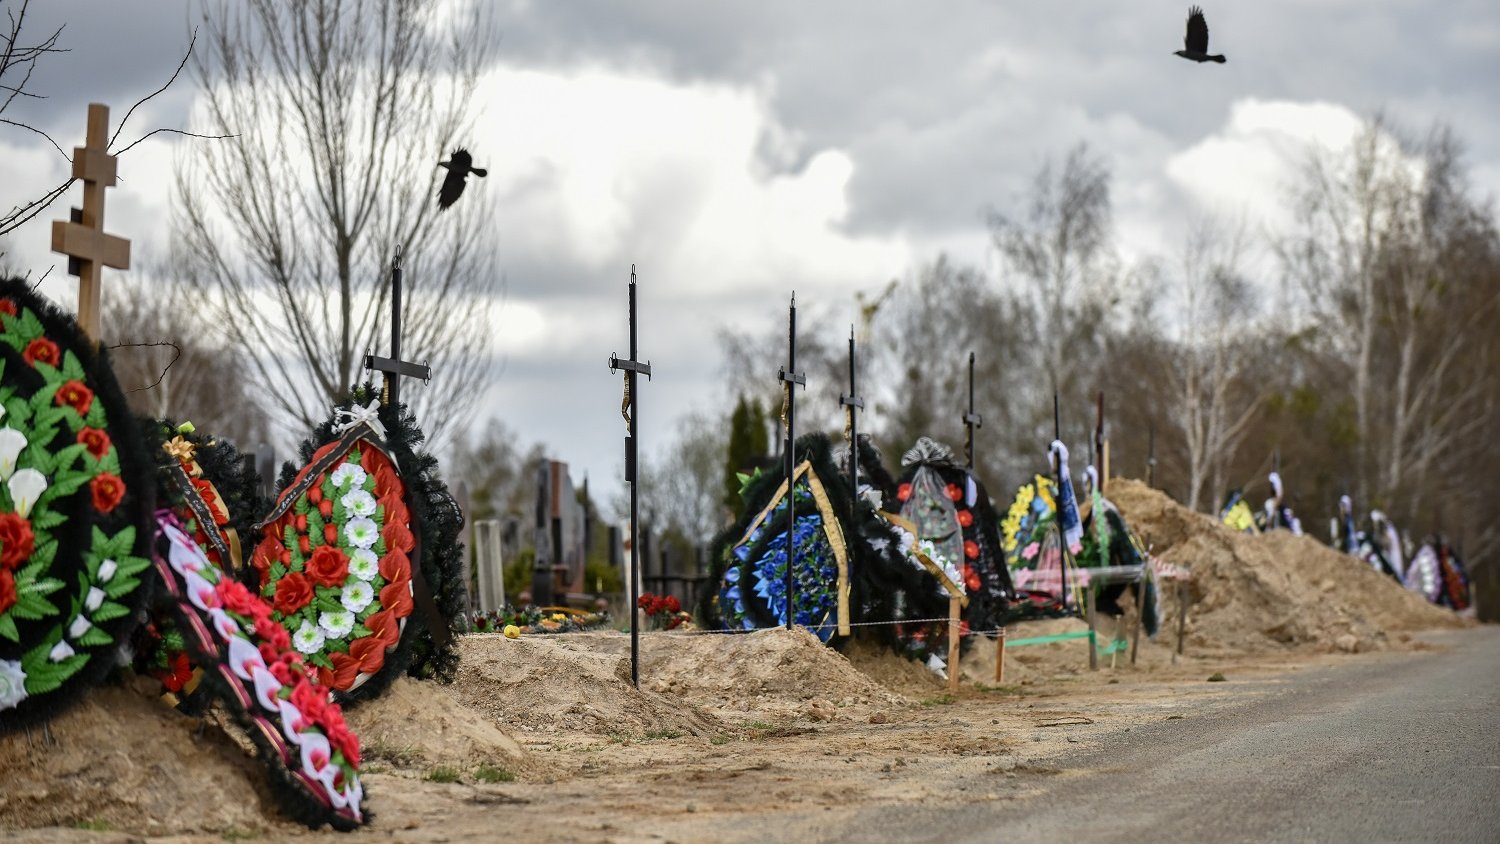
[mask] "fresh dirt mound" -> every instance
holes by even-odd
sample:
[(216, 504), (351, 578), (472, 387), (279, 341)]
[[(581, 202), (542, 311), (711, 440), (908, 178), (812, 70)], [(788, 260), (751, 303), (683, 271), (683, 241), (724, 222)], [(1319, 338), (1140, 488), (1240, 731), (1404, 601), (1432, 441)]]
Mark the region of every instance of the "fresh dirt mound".
[(871, 642), (857, 640), (846, 646), (843, 653), (852, 665), (865, 675), (886, 688), (910, 698), (919, 700), (943, 693), (946, 689), (945, 681), (922, 663), (897, 654), (887, 647)]
[(436, 683), (422, 683), (407, 677), (400, 677), (379, 696), (346, 712), (346, 720), (359, 736), (365, 759), (389, 761), (403, 767), (427, 768), (440, 765), (467, 769), (483, 765), (502, 768), (517, 774), (528, 767), (524, 750), (517, 742), (480, 713), (460, 703), (452, 689)]
[(639, 691), (631, 685), (627, 638), (615, 633), (583, 633), (564, 636), (529, 635), (512, 640), (497, 634), (468, 635), (460, 638), (460, 667), (452, 689), (459, 703), (485, 714), (500, 727), (526, 732), (581, 732), (606, 735), (620, 734), (635, 735), (670, 731), (712, 736), (720, 728), (714, 719), (681, 699), (652, 692), (645, 683)]
[(144, 835), (199, 833), (246, 835), (291, 827), (280, 819), (266, 787), (263, 767), (219, 729), (184, 715), (155, 700), (123, 688), (100, 688), (47, 726), (53, 741), (49, 743), (41, 726), (24, 733), (0, 737), (0, 767), (4, 784), (0, 791), (0, 829), (52, 826), (129, 830)]
[[(1124, 514), (1129, 526), (1151, 544), (1157, 557), (1192, 570), (1188, 629), (1193, 646), (1231, 652), (1255, 652), (1269, 647), (1310, 644), (1329, 650), (1359, 651), (1383, 648), (1390, 633), (1461, 625), (1465, 623), (1449, 611), (1431, 604), (1362, 562), (1312, 539), (1280, 531), (1254, 536), (1236, 532), (1209, 517), (1183, 508), (1164, 494), (1133, 480), (1112, 479), (1107, 493)], [(1172, 588), (1163, 589), (1164, 628), (1177, 612)]]
[(894, 695), (806, 630), (774, 628), (743, 634), (663, 634), (647, 637), (643, 655), (644, 686), (691, 703), (731, 720), (754, 715), (781, 717), (809, 716), (817, 720), (832, 720), (835, 712), (853, 706), (884, 706), (898, 702)]

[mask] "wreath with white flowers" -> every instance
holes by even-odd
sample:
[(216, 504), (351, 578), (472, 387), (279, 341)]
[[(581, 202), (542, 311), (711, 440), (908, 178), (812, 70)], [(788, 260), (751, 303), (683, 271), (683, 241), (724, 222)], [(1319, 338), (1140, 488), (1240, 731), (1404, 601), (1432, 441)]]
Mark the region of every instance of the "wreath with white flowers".
[(320, 683), (337, 692), (349, 692), (387, 669), (387, 654), (397, 649), (413, 609), (412, 562), (416, 546), (406, 488), (391, 457), (360, 427), (318, 450), (281, 496), (262, 530), (262, 539), (252, 557), (262, 597), (273, 605), (272, 618), (288, 631), (294, 648), (318, 669)]
[(0, 283), (0, 732), (56, 713), (114, 665), (109, 650), (129, 634), (141, 595), (142, 573), (149, 567), (144, 538), (134, 526), (147, 522), (152, 487), (133, 423), (106, 362), (70, 319), (16, 280)]
[(211, 666), (216, 684), (276, 773), (272, 783), (278, 785), (289, 814), (315, 828), (327, 823), (339, 829), (352, 829), (366, 820), (361, 807), (363, 791), (359, 777), (360, 749), (358, 737), (347, 727), (339, 705), (329, 702), (329, 689), (319, 685), (281, 624), (273, 620), (271, 607), (213, 563), (177, 517), (165, 511), (159, 515), (155, 565), (174, 600), (174, 608), (189, 648), (200, 665)]

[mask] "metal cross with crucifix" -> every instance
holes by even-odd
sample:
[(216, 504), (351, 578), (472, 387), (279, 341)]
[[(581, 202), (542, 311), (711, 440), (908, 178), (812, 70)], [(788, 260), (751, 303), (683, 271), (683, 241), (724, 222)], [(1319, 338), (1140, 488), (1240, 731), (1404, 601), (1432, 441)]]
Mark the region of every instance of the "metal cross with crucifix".
[(982, 426), (982, 417), (975, 412), (974, 398), (975, 370), (975, 354), (971, 351), (968, 357), (968, 403), (967, 410), (962, 418), (966, 428), (966, 437), (965, 450), (967, 467), (971, 472), (974, 467), (974, 433), (975, 429)]
[(794, 450), (795, 438), (795, 385), (806, 387), (805, 373), (796, 371), (796, 317), (795, 292), (792, 293), (789, 314), (789, 351), (788, 364), (779, 370), (778, 379), (783, 385), (784, 400), (783, 409), (783, 421), (786, 433), (785, 452), (788, 516), (786, 542), (787, 559), (785, 581), (787, 617), (786, 623), (787, 629), (792, 629), (795, 620), (794, 603), (795, 514), (795, 485), (796, 463)]
[(68, 272), (79, 277), (78, 320), (86, 335), (97, 343), (100, 331), (100, 284), (102, 267), (129, 269), (130, 245), (129, 240), (104, 233), (104, 190), (116, 183), (116, 157), (108, 154), (108, 107), (94, 102), (88, 109), (86, 146), (74, 148), (71, 177), (85, 181), (83, 209), (71, 208), (70, 221), (54, 221), (52, 229), (52, 250), (69, 256)]
[(368, 353), (365, 358), (364, 369), (384, 372), (383, 404), (399, 410), (399, 393), (401, 376), (420, 378), (426, 383), (432, 379), (429, 365), (406, 362), (401, 359), (402, 272), (402, 246), (397, 244), (393, 258), (391, 269), (391, 358), (383, 358)]
[(857, 517), (857, 504), (859, 497), (859, 457), (857, 423), (857, 411), (864, 408), (864, 400), (858, 395), (856, 381), (856, 351), (854, 329), (852, 324), (849, 340), (849, 394), (840, 396), (839, 404), (846, 409), (847, 419), (847, 436), (849, 444), (849, 463), (851, 502), (851, 526), (858, 524)]
[(631, 677), (633, 686), (639, 688), (639, 614), (638, 610), (640, 577), (639, 494), (637, 447), (638, 401), (637, 375), (645, 375), (649, 381), (652, 374), (651, 362), (640, 362), (637, 348), (636, 267), (632, 265), (628, 293), (629, 358), (622, 360), (612, 353), (609, 360), (610, 372), (624, 371), (624, 392), (621, 411), (627, 425), (627, 435), (625, 439), (625, 480), (630, 486), (630, 574), (628, 587), (631, 642)]

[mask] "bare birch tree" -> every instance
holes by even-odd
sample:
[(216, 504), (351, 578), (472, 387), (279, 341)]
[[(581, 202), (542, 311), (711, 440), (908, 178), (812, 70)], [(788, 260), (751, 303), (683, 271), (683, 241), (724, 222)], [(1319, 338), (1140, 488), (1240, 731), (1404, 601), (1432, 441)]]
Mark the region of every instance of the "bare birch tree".
[(436, 377), (432, 386), (404, 391), (432, 442), (444, 443), (475, 402), (489, 369), (488, 322), (496, 286), (487, 207), (481, 192), (440, 215), (434, 207), (440, 160), (451, 147), (464, 145), (475, 86), (488, 54), (487, 29), (478, 11), (444, 23), (435, 4), (413, 0), (249, 0), (204, 11), (207, 51), (194, 65), (202, 95), (200, 120), (208, 133), (236, 135), (226, 143), (198, 146), (179, 170), (174, 231), (189, 257), (201, 300), (250, 374), (259, 396), (283, 425), (311, 426), (325, 418), (329, 404), (363, 379), (363, 354), (387, 348), (389, 264), (396, 244), (405, 248), (404, 354), (431, 363)]

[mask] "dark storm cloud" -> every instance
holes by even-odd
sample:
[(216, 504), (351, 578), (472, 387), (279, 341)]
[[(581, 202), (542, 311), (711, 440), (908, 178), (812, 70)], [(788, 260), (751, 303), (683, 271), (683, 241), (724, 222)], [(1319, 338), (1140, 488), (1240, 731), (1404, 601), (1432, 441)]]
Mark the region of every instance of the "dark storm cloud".
[(1043, 158), (1088, 139), (1108, 157), (1133, 155), (1128, 145), (1158, 141), (1182, 148), (1223, 125), (1232, 102), (1246, 98), (1334, 102), (1366, 115), (1388, 107), (1398, 119), (1420, 126), (1444, 119), (1467, 141), (1476, 164), (1500, 161), (1500, 138), (1490, 86), (1500, 75), (1500, 8), (1488, 0), (1445, 3), (1440, 15), (1418, 3), (1225, 2), (1207, 9), (1213, 48), (1230, 56), (1225, 67), (1193, 67), (1170, 55), (1181, 46), (1185, 2), (994, 3), (971, 0), (928, 5), (891, 0), (720, 5), (646, 0), (624, 4), (608, 2), (523, 3), (514, 14), (500, 13), (501, 61), (567, 67), (602, 65), (661, 73), (674, 78), (769, 86), (772, 110), (793, 144), (765, 144), (766, 167), (795, 171), (819, 148), (848, 149), (858, 166), (850, 187), (853, 229), (927, 231), (972, 226), (980, 208), (1012, 198)]

